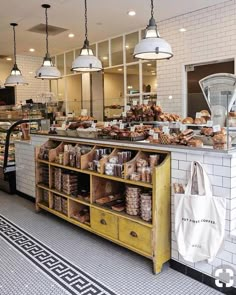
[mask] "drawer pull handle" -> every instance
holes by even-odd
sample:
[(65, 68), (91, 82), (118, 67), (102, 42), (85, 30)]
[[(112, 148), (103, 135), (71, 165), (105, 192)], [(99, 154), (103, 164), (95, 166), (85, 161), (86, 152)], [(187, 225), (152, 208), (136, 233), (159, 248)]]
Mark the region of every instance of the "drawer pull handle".
[(137, 238), (138, 236), (136, 232), (132, 231), (130, 233), (131, 236)]
[(101, 219), (100, 222), (102, 225), (106, 225), (107, 224), (105, 220), (103, 219)]

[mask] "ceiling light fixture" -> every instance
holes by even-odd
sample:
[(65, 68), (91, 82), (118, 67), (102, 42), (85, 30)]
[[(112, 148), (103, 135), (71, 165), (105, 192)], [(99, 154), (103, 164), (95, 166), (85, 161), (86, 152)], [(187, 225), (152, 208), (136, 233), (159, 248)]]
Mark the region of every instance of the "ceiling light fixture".
[(69, 33), (71, 34), (68, 34), (69, 39), (70, 38), (74, 38), (75, 35), (73, 33)]
[(149, 67), (153, 65), (150, 63), (148, 63), (147, 66), (149, 66)]
[(121, 68), (119, 68), (118, 71), (120, 71), (120, 72), (124, 70)]
[(29, 51), (31, 52), (35, 52), (35, 49), (34, 48), (30, 48)]
[(131, 16), (135, 16), (136, 14), (137, 13), (133, 10), (129, 10), (131, 11), (128, 11), (128, 15)]
[(104, 55), (103, 60), (108, 60), (108, 58), (109, 57), (105, 56)]
[(25, 80), (21, 73), (21, 72), (18, 67), (16, 63), (16, 42), (15, 31), (15, 27), (19, 24), (13, 23), (9, 24), (11, 25), (13, 29), (14, 45), (14, 64), (10, 74), (7, 78), (5, 82), (5, 86), (11, 86), (22, 85), (26, 85), (28, 84)]
[(12, 58), (11, 57), (7, 57), (6, 60), (8, 61), (12, 61)]
[(45, 9), (46, 27), (46, 54), (43, 60), (43, 63), (41, 67), (36, 71), (36, 75), (35, 78), (42, 79), (53, 80), (61, 78), (61, 74), (59, 70), (53, 65), (52, 60), (49, 53), (48, 46), (48, 18), (47, 11), (51, 6), (47, 4), (43, 4), (42, 7), (43, 8)]
[(185, 32), (188, 31), (184, 28), (180, 28), (179, 31), (181, 32)]
[(92, 50), (89, 46), (88, 36), (87, 19), (87, 0), (84, 0), (85, 10), (85, 37), (84, 44), (80, 51), (80, 55), (73, 61), (72, 66), (72, 70), (78, 72), (86, 72), (101, 71), (102, 69), (102, 64), (100, 60), (95, 56), (94, 55)]
[(154, 11), (153, 0), (151, 0), (151, 17), (145, 31), (145, 36), (135, 47), (133, 56), (135, 58), (149, 60), (153, 60), (170, 59), (173, 55), (172, 50), (170, 44), (165, 41), (164, 39), (160, 38), (159, 32), (157, 31), (157, 27), (156, 22), (153, 16), (154, 15)]

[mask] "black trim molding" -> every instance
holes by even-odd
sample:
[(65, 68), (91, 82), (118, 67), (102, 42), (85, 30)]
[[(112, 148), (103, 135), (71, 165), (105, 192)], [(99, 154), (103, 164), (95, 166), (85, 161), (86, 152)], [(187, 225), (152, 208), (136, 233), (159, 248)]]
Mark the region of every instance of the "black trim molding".
[(230, 295), (235, 295), (236, 293), (236, 288), (232, 287), (226, 287), (224, 282), (222, 282), (223, 286), (222, 288), (217, 287), (215, 284), (215, 278), (212, 277), (202, 273), (201, 272), (194, 269), (183, 264), (172, 259), (170, 261), (170, 267), (175, 270), (192, 278), (202, 283), (223, 293), (223, 294)]

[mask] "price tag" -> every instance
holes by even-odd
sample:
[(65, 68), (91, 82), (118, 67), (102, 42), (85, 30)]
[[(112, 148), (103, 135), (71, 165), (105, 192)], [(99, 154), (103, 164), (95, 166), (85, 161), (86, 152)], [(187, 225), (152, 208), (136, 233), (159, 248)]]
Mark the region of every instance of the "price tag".
[(126, 112), (122, 112), (122, 117), (126, 117)]
[(208, 127), (212, 127), (213, 125), (213, 121), (209, 120), (208, 119), (206, 126)]
[(150, 136), (154, 135), (154, 130), (152, 129), (150, 130), (149, 131), (149, 135), (152, 135)]
[(146, 98), (144, 101), (143, 99), (143, 104), (146, 105), (148, 105), (148, 101), (149, 102)]
[(196, 112), (196, 114), (195, 118), (201, 118), (201, 113), (200, 112)]
[(91, 128), (96, 128), (96, 123), (93, 122), (91, 125)]
[(131, 107), (130, 105), (126, 105), (126, 108), (125, 106), (126, 111), (130, 111)]
[(163, 126), (163, 131), (165, 134), (169, 134), (169, 130), (170, 131), (168, 126)]
[(135, 130), (135, 126), (131, 126), (130, 129), (131, 132), (134, 132)]
[(109, 127), (109, 124), (111, 123), (107, 122), (104, 122), (104, 127)]
[(159, 134), (158, 133), (154, 133), (153, 135), (153, 139), (157, 140), (158, 138), (159, 140)]
[(112, 121), (112, 123), (116, 124), (117, 122), (116, 118), (115, 120)]
[(137, 100), (133, 100), (132, 104), (134, 105), (132, 106), (136, 106), (137, 104)]
[(120, 125), (120, 129), (124, 129), (124, 124), (122, 122)]
[(214, 125), (213, 128), (213, 132), (217, 132), (221, 131), (221, 129), (220, 125)]
[(188, 127), (184, 124), (180, 123), (179, 127), (181, 132), (186, 130), (187, 128)]

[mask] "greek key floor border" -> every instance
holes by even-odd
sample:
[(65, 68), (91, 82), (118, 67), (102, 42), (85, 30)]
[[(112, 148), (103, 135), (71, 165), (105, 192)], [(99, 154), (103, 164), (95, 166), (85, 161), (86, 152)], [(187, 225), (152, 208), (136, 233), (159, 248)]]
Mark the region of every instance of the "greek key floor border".
[(1, 237), (10, 244), (42, 271), (66, 290), (69, 294), (76, 295), (118, 295), (76, 266), (71, 263), (23, 230), (0, 214), (0, 237)]

